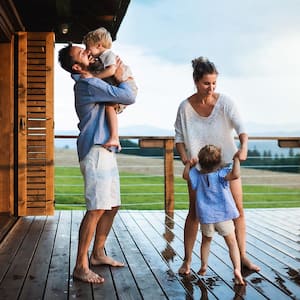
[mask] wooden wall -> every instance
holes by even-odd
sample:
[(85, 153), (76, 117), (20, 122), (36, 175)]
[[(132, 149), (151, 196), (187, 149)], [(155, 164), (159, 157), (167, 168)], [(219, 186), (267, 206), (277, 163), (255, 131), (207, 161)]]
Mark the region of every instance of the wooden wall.
[(13, 201), (14, 196), (13, 181), (13, 161), (14, 157), (13, 153), (13, 141), (14, 115), (13, 108), (14, 107), (13, 86), (13, 39), (11, 43), (0, 43), (0, 59), (1, 63), (0, 72), (0, 133), (1, 140), (0, 155), (0, 213), (8, 213), (13, 214), (14, 210)]

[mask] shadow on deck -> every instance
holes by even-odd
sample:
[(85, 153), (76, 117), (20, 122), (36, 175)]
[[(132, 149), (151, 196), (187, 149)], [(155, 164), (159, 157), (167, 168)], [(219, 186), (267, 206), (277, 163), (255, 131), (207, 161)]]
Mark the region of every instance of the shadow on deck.
[(175, 211), (173, 219), (165, 215), (164, 211), (120, 211), (116, 218), (106, 246), (107, 254), (126, 263), (125, 268), (113, 268), (106, 266), (93, 268), (105, 277), (105, 284), (95, 285), (73, 281), (71, 274), (75, 262), (77, 247), (79, 225), (83, 216), (84, 211), (57, 211), (54, 217), (21, 217), (0, 244), (0, 299), (111, 299), (252, 299), (300, 299), (300, 231), (300, 207), (290, 209), (246, 209), (247, 225), (247, 252), (252, 260), (262, 268), (259, 273), (242, 270), (247, 283), (245, 287), (234, 286), (231, 263), (223, 238), (216, 234), (212, 243), (207, 276), (198, 276), (197, 272), (200, 266), (199, 249), (200, 233), (194, 248), (192, 272), (189, 276), (181, 277), (176, 273), (183, 260), (183, 228), (187, 211)]

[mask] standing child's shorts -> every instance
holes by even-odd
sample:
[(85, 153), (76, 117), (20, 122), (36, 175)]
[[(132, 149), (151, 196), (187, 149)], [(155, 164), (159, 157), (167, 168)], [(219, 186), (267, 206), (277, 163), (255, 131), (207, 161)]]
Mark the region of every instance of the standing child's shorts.
[(225, 221), (212, 224), (202, 224), (200, 225), (201, 229), (202, 234), (208, 237), (213, 237), (215, 231), (216, 231), (222, 236), (226, 236), (232, 233), (235, 229), (233, 220), (229, 220)]

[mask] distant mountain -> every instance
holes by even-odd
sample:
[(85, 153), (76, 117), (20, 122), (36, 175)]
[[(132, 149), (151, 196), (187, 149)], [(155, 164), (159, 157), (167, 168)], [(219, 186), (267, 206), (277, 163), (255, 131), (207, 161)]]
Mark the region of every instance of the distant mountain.
[[(277, 137), (293, 136), (300, 137), (300, 124), (284, 124), (278, 128), (274, 127), (274, 125), (268, 124), (262, 124), (250, 122), (245, 124), (247, 128), (249, 136), (279, 136)], [(121, 127), (119, 129), (119, 134), (125, 136), (174, 136), (174, 128), (167, 129), (169, 128), (160, 128), (155, 126), (149, 125), (131, 125), (133, 126)], [(55, 133), (57, 135), (78, 135), (78, 130), (56, 130)]]
[[(277, 137), (293, 136), (300, 137), (300, 124), (284, 124), (278, 128), (274, 127), (274, 125), (268, 124), (262, 124), (250, 122), (245, 124), (247, 128), (249, 136), (279, 136)], [(137, 135), (146, 136), (174, 136), (174, 130), (172, 127), (171, 129), (161, 128), (149, 125), (135, 125), (133, 126), (123, 127), (119, 129), (120, 135), (128, 135), (139, 136)]]
[(136, 126), (121, 127), (119, 130), (119, 135), (128, 136), (174, 136), (174, 129), (164, 129), (153, 126), (147, 125), (134, 125)]
[(247, 126), (249, 136), (273, 136), (284, 137), (291, 136), (300, 137), (300, 123), (296, 124), (298, 123), (283, 124), (279, 127), (271, 124), (262, 124), (251, 122), (247, 123), (246, 124), (246, 128)]
[[(256, 137), (262, 137), (260, 136), (269, 137), (300, 137), (300, 132), (299, 127), (297, 124), (286, 126), (282, 126), (278, 129), (271, 125), (252, 123), (246, 124), (249, 131), (249, 136)], [(119, 131), (120, 136), (174, 136), (174, 129), (168, 129), (147, 125), (133, 125), (135, 126), (121, 127)], [(275, 154), (282, 154), (286, 155), (290, 149), (286, 148), (279, 148), (276, 140), (269, 141), (251, 140), (249, 142), (249, 150), (253, 150), (255, 149), (261, 152), (265, 151), (271, 151), (273, 155)], [(59, 148), (76, 148), (76, 139), (55, 139), (55, 146)], [(78, 135), (78, 130), (57, 130), (54, 135)], [(300, 152), (300, 148), (296, 148), (295, 153)], [(298, 130), (294, 130), (295, 127)]]

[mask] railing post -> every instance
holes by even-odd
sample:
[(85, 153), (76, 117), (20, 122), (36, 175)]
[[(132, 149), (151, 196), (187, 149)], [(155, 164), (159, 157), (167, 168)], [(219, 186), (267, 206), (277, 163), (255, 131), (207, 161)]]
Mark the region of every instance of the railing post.
[(170, 216), (174, 211), (174, 154), (174, 137), (168, 137), (154, 138), (151, 137), (147, 138), (143, 138), (139, 140), (139, 146), (142, 148), (164, 148), (164, 190), (165, 212)]
[(174, 211), (174, 140), (172, 139), (166, 139), (164, 142), (164, 169), (165, 191), (165, 211), (168, 215)]

